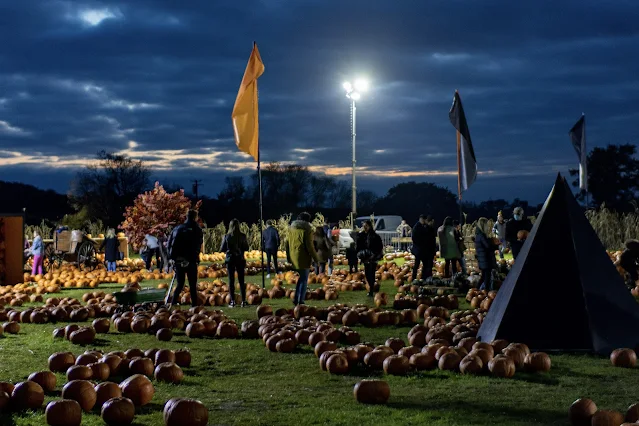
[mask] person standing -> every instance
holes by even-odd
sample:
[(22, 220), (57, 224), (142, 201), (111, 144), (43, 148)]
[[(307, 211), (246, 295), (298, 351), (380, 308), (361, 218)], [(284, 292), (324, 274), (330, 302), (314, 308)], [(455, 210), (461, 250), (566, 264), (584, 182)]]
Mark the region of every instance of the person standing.
[(357, 257), (363, 262), (364, 266), (365, 277), (369, 287), (368, 297), (374, 296), (375, 288), (375, 275), (377, 263), (383, 256), (383, 243), (381, 237), (376, 233), (370, 220), (364, 220), (362, 232), (358, 234), (356, 243)]
[(461, 257), (453, 223), (453, 219), (450, 217), (446, 217), (442, 225), (437, 232), (439, 240), (440, 255), (445, 259), (445, 267), (444, 278), (450, 278), (456, 271), (457, 263)]
[(455, 231), (455, 236), (458, 246), (460, 254), (459, 263), (463, 274), (467, 274), (465, 259), (465, 252), (467, 248), (465, 244), (461, 225), (459, 221), (455, 220), (454, 219), (453, 224)]
[(228, 307), (232, 308), (235, 307), (235, 273), (237, 273), (242, 301), (240, 306), (244, 307), (247, 306), (246, 299), (245, 269), (246, 263), (245, 256), (245, 252), (249, 250), (247, 238), (245, 234), (241, 232), (240, 227), (239, 219), (234, 219), (230, 222), (228, 232), (224, 237), (219, 251), (226, 253), (225, 262), (227, 266), (229, 281), (230, 302)]
[(119, 242), (116, 236), (114, 228), (109, 228), (106, 233), (106, 237), (100, 246), (100, 250), (104, 249), (105, 259), (107, 266), (107, 272), (116, 272), (116, 263), (119, 258)]
[(273, 261), (274, 272), (277, 276), (278, 272), (278, 263), (277, 254), (280, 244), (280, 238), (279, 233), (273, 225), (273, 220), (267, 220), (267, 226), (263, 233), (263, 239), (264, 249), (266, 253), (267, 263), (267, 277), (265, 278), (270, 278), (271, 270), (271, 261)]
[(326, 272), (326, 266), (328, 262), (332, 255), (332, 242), (327, 236), (325, 232), (322, 227), (316, 227), (313, 237), (313, 245), (320, 261), (316, 262), (315, 271), (316, 275), (318, 275)]
[(477, 221), (475, 235), (475, 246), (477, 262), (482, 275), (482, 283), (479, 290), (493, 291), (492, 282), (492, 272), (496, 267), (495, 251), (497, 246), (490, 236), (491, 229), (487, 218), (483, 217)]
[(172, 303), (176, 304), (183, 289), (185, 284), (185, 277), (188, 277), (192, 306), (198, 306), (198, 300), (197, 285), (199, 256), (203, 239), (203, 234), (201, 229), (197, 222), (198, 214), (196, 210), (188, 210), (186, 221), (175, 228), (171, 234), (168, 243), (169, 259), (175, 263), (175, 270), (177, 286), (173, 295)]
[(415, 281), (417, 277), (419, 267), (422, 263), (422, 280), (432, 276), (433, 259), (436, 251), (436, 236), (434, 228), (432, 226), (432, 217), (421, 214), (417, 223), (414, 226), (411, 233), (412, 241), (412, 247), (411, 251), (415, 258), (414, 265), (412, 272), (411, 281)]
[(532, 224), (530, 220), (524, 216), (524, 210), (520, 207), (516, 207), (513, 212), (513, 220), (508, 221), (506, 227), (506, 239), (512, 249), (513, 259), (517, 258), (524, 244), (525, 239), (520, 240), (518, 235), (520, 231), (530, 232), (532, 228)]
[[(402, 219), (401, 224), (397, 227), (396, 231), (399, 235), (400, 238), (406, 238), (411, 237), (412, 231), (410, 227), (407, 223), (406, 220)], [(402, 251), (407, 251), (408, 247), (408, 243), (404, 242), (401, 242), (400, 245)], [(421, 217), (420, 215), (420, 219), (421, 221)]]
[(304, 212), (298, 216), (297, 220), (293, 221), (289, 227), (286, 246), (287, 261), (293, 265), (293, 269), (297, 271), (299, 275), (294, 298), (294, 305), (303, 305), (305, 300), (308, 281), (309, 271), (313, 261), (319, 263), (319, 258), (313, 244), (313, 234), (310, 222), (311, 218), (310, 213)]
[(162, 271), (162, 260), (159, 247), (159, 242), (158, 238), (150, 234), (146, 234), (144, 239), (144, 243), (147, 248), (145, 262), (146, 269), (150, 271), (152, 266), (152, 257), (155, 256), (158, 269)]
[(495, 236), (500, 240), (499, 253), (501, 259), (504, 259), (504, 251), (507, 247), (506, 236), (506, 229), (507, 223), (504, 219), (503, 215), (501, 211), (498, 212), (497, 221), (494, 223), (492, 231)]
[(32, 275), (34, 276), (40, 273), (40, 275), (44, 274), (44, 267), (43, 269), (44, 261), (44, 244), (38, 230), (34, 230), (33, 233), (34, 238), (30, 250), (31, 254), (35, 257), (33, 258)]

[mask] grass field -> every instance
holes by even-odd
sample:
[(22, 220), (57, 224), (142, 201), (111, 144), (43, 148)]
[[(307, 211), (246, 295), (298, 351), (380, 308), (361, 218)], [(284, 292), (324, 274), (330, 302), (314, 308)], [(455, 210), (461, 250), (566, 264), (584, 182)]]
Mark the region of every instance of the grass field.
[[(209, 425), (331, 424), (336, 425), (372, 424), (397, 425), (567, 425), (567, 407), (578, 397), (590, 397), (602, 408), (625, 411), (627, 406), (639, 400), (636, 390), (639, 371), (613, 368), (607, 358), (584, 355), (552, 355), (552, 368), (549, 374), (533, 375), (519, 372), (511, 379), (499, 379), (486, 376), (466, 376), (436, 370), (402, 377), (385, 376), (391, 387), (391, 398), (386, 406), (370, 406), (358, 404), (352, 394), (354, 383), (372, 374), (360, 368), (347, 376), (332, 376), (320, 370), (318, 361), (309, 347), (300, 347), (295, 354), (270, 353), (260, 340), (189, 339), (182, 332), (176, 332), (172, 342), (160, 342), (150, 335), (112, 333), (101, 336), (92, 347), (81, 347), (64, 340), (53, 340), (51, 333), (55, 326), (23, 324), (19, 335), (6, 335), (0, 341), (0, 381), (22, 382), (32, 372), (47, 369), (47, 359), (52, 352), (72, 350), (76, 355), (94, 347), (106, 351), (134, 348), (190, 348), (193, 358), (192, 367), (185, 370), (185, 379), (179, 386), (155, 383), (156, 391), (152, 403), (138, 410), (134, 425), (161, 425), (163, 404), (172, 397), (190, 397), (200, 399), (209, 409)], [(406, 338), (409, 327), (388, 327), (376, 328), (354, 327), (362, 336), (362, 340), (380, 344), (390, 337)], [(1, 425), (44, 425), (44, 410), (0, 416)], [(243, 320), (256, 318), (255, 307), (224, 309), (238, 324)], [(340, 292), (338, 303), (370, 303), (365, 292)], [(103, 425), (98, 412), (83, 416), (83, 425)], [(57, 393), (47, 396), (45, 403), (60, 396), (60, 390), (66, 382), (64, 375), (58, 374)], [(289, 299), (266, 301), (275, 308), (293, 306)], [(391, 281), (382, 282), (382, 290), (394, 296), (395, 290)], [(80, 298), (84, 290), (69, 290), (63, 294)], [(327, 306), (333, 302), (311, 301), (318, 306)], [(157, 285), (160, 281), (146, 281), (143, 286)], [(248, 277), (251, 282), (260, 282), (260, 277)], [(372, 373), (380, 378), (383, 373)]]

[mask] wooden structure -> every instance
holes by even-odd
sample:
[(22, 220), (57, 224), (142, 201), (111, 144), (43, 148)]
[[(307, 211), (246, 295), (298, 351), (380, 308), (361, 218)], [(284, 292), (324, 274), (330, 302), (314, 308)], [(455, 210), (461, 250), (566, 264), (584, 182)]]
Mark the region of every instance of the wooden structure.
[(66, 230), (61, 232), (54, 231), (54, 237), (53, 242), (46, 243), (45, 248), (45, 262), (50, 267), (60, 267), (63, 261), (76, 263), (79, 269), (92, 270), (97, 266), (99, 262), (96, 256), (99, 244), (81, 231), (76, 230), (70, 231)]
[(0, 285), (14, 285), (23, 281), (24, 253), (24, 214), (0, 214)]

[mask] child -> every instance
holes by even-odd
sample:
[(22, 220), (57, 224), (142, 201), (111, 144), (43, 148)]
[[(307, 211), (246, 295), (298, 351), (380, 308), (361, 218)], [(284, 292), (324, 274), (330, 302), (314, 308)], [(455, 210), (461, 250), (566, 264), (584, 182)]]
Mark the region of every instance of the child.
[(639, 257), (639, 240), (628, 240), (625, 244), (626, 249), (624, 250), (619, 259), (619, 264), (626, 272), (630, 277), (631, 282), (628, 284), (635, 285), (639, 285), (639, 275), (638, 271)]
[(348, 262), (349, 269), (349, 273), (357, 272), (358, 268), (358, 260), (355, 241), (354, 243), (353, 241), (346, 250), (346, 255)]

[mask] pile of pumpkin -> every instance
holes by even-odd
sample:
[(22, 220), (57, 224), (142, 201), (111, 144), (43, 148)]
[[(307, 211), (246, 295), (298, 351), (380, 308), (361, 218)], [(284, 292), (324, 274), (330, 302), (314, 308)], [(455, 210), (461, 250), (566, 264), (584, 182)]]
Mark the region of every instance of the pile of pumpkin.
[[(218, 262), (223, 263), (226, 257), (226, 253), (218, 252), (208, 254), (200, 253), (200, 261), (209, 262)], [(262, 256), (262, 252), (259, 250), (251, 250), (246, 252), (245, 253), (245, 259), (260, 259)], [(277, 259), (286, 259), (286, 252), (284, 251), (278, 250), (277, 255)], [(266, 253), (263, 257), (264, 263), (266, 260)]]
[[(457, 371), (466, 374), (478, 374), (488, 370), (496, 377), (512, 377), (518, 368), (531, 372), (546, 372), (550, 370), (551, 361), (548, 355), (540, 352), (532, 353), (525, 344), (497, 340), (490, 343), (480, 342), (474, 337), (479, 322), (471, 315), (458, 318), (458, 324), (450, 330), (438, 322), (426, 319), (431, 326), (415, 325), (408, 334), (409, 347), (402, 339), (392, 338), (387, 340), (385, 345), (360, 344), (360, 335), (350, 328), (342, 315), (344, 327), (335, 328), (336, 321), (323, 321), (309, 314), (315, 313), (309, 307), (304, 312), (299, 305), (293, 313), (280, 311), (274, 314), (269, 306), (260, 306), (258, 310), (259, 322), (247, 321), (242, 324), (243, 335), (261, 337), (269, 351), (286, 353), (293, 352), (298, 345), (310, 345), (320, 362), (320, 368), (334, 374), (347, 374), (355, 365), (362, 364), (374, 370), (381, 370), (390, 375), (406, 375), (412, 370), (418, 371), (438, 368), (442, 370)], [(443, 307), (429, 313), (444, 315)], [(343, 343), (351, 346), (338, 349), (338, 343)], [(336, 310), (329, 312), (329, 317), (336, 313), (340, 315)]]
[[(92, 307), (82, 307), (76, 299), (68, 299), (66, 298), (61, 301), (55, 298), (47, 299), (47, 305), (37, 308), (28, 308), (22, 311), (10, 309), (6, 310), (0, 308), (0, 321), (8, 321), (3, 324), (3, 332), (11, 334), (17, 334), (20, 330), (20, 323), (28, 323), (41, 324), (72, 321), (82, 322), (101, 315), (106, 315), (106, 311), (97, 310)], [(69, 336), (74, 331), (79, 330), (73, 339), (69, 337), (74, 343), (83, 344), (90, 343), (95, 337), (95, 330), (90, 327), (80, 327), (75, 324), (75, 328), (69, 332)]]
[(50, 271), (43, 275), (32, 275), (28, 273), (24, 273), (23, 279), (25, 283), (20, 283), (14, 286), (6, 286), (1, 290), (6, 291), (23, 292), (29, 294), (57, 293), (61, 291), (61, 288), (95, 288), (104, 283), (121, 284), (139, 283), (145, 279), (160, 279), (164, 277), (172, 277), (168, 274), (160, 274), (158, 270), (155, 274), (143, 274), (136, 271), (132, 272), (128, 271), (108, 272), (100, 264), (95, 271), (84, 271), (78, 270), (76, 266), (65, 263), (59, 268)]
[(628, 407), (625, 415), (618, 411), (610, 410), (599, 410), (597, 406), (591, 399), (585, 398), (580, 398), (571, 404), (569, 408), (569, 419), (572, 426), (626, 426), (635, 425), (639, 424), (639, 404), (633, 404)]
[(466, 296), (466, 301), (469, 302), (472, 309), (476, 309), (478, 308), (484, 311), (488, 311), (494, 300), (497, 294), (497, 291), (491, 291), (479, 290), (475, 288), (470, 288)]
[(123, 333), (148, 333), (155, 334), (158, 339), (163, 341), (170, 340), (172, 336), (172, 329), (184, 330), (187, 337), (194, 338), (208, 337), (235, 338), (240, 334), (236, 323), (226, 317), (223, 312), (218, 310), (210, 311), (200, 306), (184, 311), (174, 308), (171, 312), (165, 308), (160, 308), (155, 312), (149, 311), (127, 312), (114, 314), (111, 319), (116, 330)]
[[(65, 373), (68, 381), (61, 390), (62, 400), (53, 401), (48, 404), (45, 413), (47, 424), (54, 426), (73, 426), (81, 424), (82, 412), (90, 412), (95, 408), (99, 409), (104, 422), (109, 425), (127, 425), (132, 423), (135, 413), (135, 408), (149, 404), (155, 393), (155, 389), (148, 377), (154, 377), (159, 382), (179, 384), (185, 375), (180, 367), (189, 367), (191, 363), (191, 355), (187, 350), (173, 351), (162, 349), (152, 349), (145, 351), (137, 349), (130, 349), (125, 352), (112, 352), (105, 354), (98, 351), (88, 351), (76, 358), (71, 352), (63, 352), (52, 354), (48, 360), (49, 370), (32, 373), (26, 381), (15, 385), (5, 382), (0, 383), (0, 405), (10, 403), (15, 410), (38, 409), (43, 405), (45, 392), (54, 393), (57, 383), (55, 372)], [(164, 410), (165, 425), (189, 424), (205, 425), (208, 418), (208, 412), (202, 404), (196, 401), (175, 399), (168, 402)], [(117, 377), (122, 379), (119, 384), (108, 380)], [(96, 385), (88, 380), (101, 382)], [(175, 404), (188, 406), (180, 407)]]
[[(333, 269), (333, 272), (328, 281), (328, 283), (340, 291), (363, 291), (366, 286), (363, 272), (350, 273), (344, 269)], [(310, 277), (309, 282), (310, 284)]]

